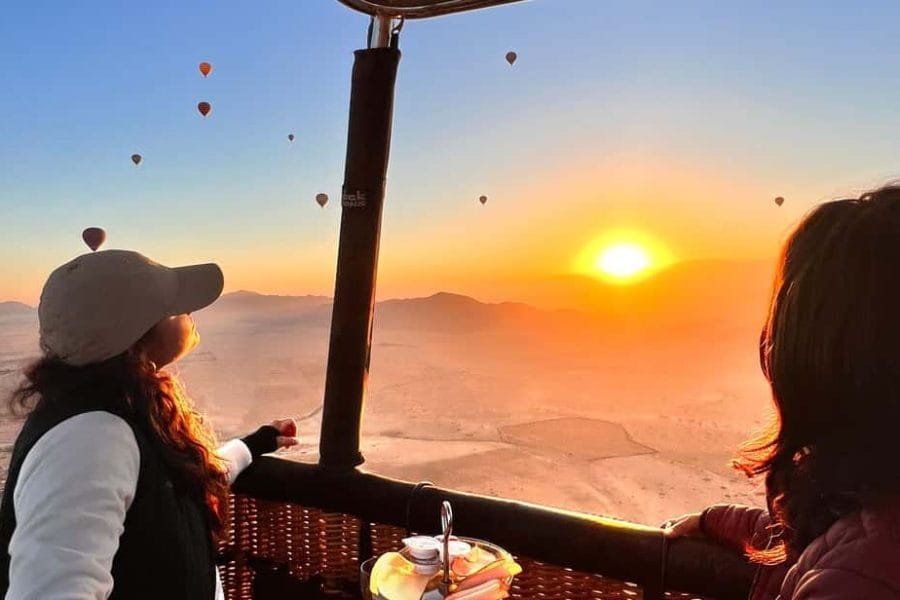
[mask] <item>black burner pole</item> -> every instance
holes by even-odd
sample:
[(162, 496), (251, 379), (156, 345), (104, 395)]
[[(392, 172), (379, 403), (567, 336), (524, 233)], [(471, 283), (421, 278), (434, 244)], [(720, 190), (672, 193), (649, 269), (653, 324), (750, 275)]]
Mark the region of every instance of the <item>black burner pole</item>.
[(350, 469), (365, 461), (359, 449), (362, 417), (368, 376), (382, 212), (389, 155), (395, 81), (401, 52), (396, 48), (396, 35), (391, 35), (394, 20), (377, 15), (370, 30), (370, 49), (356, 51), (352, 79), (346, 164), (342, 197), (342, 214), (320, 444), (320, 466), (337, 469)]

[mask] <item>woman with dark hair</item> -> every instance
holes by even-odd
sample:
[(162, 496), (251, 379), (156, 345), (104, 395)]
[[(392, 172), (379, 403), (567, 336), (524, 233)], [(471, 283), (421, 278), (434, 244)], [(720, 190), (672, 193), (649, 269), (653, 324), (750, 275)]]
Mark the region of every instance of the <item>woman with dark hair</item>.
[(290, 419), (276, 421), (251, 435), (216, 448), (213, 433), (189, 401), (176, 377), (160, 369), (190, 352), (200, 341), (189, 313), (209, 305), (222, 293), (222, 272), (214, 263), (169, 269), (135, 252), (111, 250), (81, 256), (53, 271), (43, 288), (39, 309), (41, 358), (25, 370), (25, 380), (9, 401), (11, 411), (28, 415), (14, 447), (0, 511), (0, 596), (10, 600), (97, 599), (211, 600), (224, 598), (214, 562), (215, 543), (224, 532), (228, 486), (255, 457), (296, 443), (296, 424)]
[(777, 417), (768, 429), (745, 445), (734, 465), (749, 476), (765, 475), (768, 509), (716, 504), (699, 514), (684, 515), (664, 525), (671, 536), (703, 535), (742, 552), (760, 566), (751, 594), (751, 599), (820, 600), (855, 598), (900, 599), (900, 461), (897, 454), (900, 420), (900, 187), (888, 186), (855, 198), (818, 205), (797, 227), (784, 245), (760, 345), (761, 368), (771, 387)]

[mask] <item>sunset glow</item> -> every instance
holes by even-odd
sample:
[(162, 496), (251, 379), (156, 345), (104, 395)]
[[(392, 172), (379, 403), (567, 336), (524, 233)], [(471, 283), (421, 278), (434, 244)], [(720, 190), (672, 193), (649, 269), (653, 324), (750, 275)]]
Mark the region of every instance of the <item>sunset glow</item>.
[[(378, 299), (423, 296), (446, 290), (496, 302), (519, 301), (553, 309), (592, 306), (581, 292), (555, 285), (569, 276), (626, 288), (651, 279), (677, 262), (704, 260), (773, 260), (788, 227), (817, 201), (896, 178), (900, 140), (887, 135), (875, 146), (867, 133), (886, 126), (881, 95), (854, 98), (854, 119), (847, 118), (848, 99), (820, 91), (863, 89), (884, 83), (881, 54), (892, 55), (890, 23), (900, 10), (861, 15), (847, 3), (831, 2), (813, 16), (798, 6), (787, 12), (803, 26), (791, 34), (781, 5), (718, 3), (715, 10), (654, 2), (659, 18), (647, 19), (643, 5), (600, 8), (596, 0), (568, 0), (564, 14), (551, 2), (528, 2), (406, 28), (395, 112), (376, 290)], [(6, 88), (22, 91), (0, 96), (4, 135), (0, 144), (0, 210), (7, 235), (0, 236), (0, 299), (37, 305), (44, 280), (55, 267), (88, 250), (79, 236), (85, 227), (103, 227), (110, 235), (105, 247), (137, 250), (167, 265), (216, 262), (226, 274), (225, 289), (327, 297), (334, 292), (348, 113), (350, 61), (365, 31), (365, 19), (335, 2), (273, 1), (264, 12), (246, 3), (226, 3), (211, 11), (205, 3), (103, 3), (50, 13), (21, 2), (0, 26), (0, 55), (23, 59), (4, 74)], [(648, 265), (627, 278), (597, 264), (599, 255), (616, 244), (635, 244), (647, 254)], [(871, 36), (840, 37), (849, 19)], [(516, 39), (497, 37), (498, 25), (508, 19)], [(795, 152), (794, 139), (811, 139), (810, 152)], [(847, 52), (829, 52), (832, 39), (845, 39)], [(199, 100), (213, 105), (207, 119), (196, 111)], [(596, 29), (614, 21), (598, 46)], [(59, 109), (53, 99), (62, 97), (75, 113)], [(503, 57), (511, 50), (519, 56), (513, 67)], [(206, 60), (213, 66), (207, 77), (197, 68)], [(323, 208), (316, 201), (317, 193), (332, 198)], [(795, 79), (796, 89), (777, 85)]]
[[(45, 2), (8, 2), (0, 27), (0, 224), (0, 400), (20, 397), (23, 383), (53, 379), (54, 401), (89, 375), (104, 404), (129, 404), (108, 366), (139, 369), (142, 393), (153, 381), (185, 393), (184, 407), (206, 430), (201, 443), (230, 459), (230, 482), (253, 456), (241, 440), (264, 424), (281, 421), (281, 465), (251, 473), (238, 492), (266, 496), (269, 513), (302, 499), (313, 509), (337, 496), (331, 488), (293, 493), (315, 472), (346, 474), (364, 460), (363, 484), (380, 506), (343, 502), (371, 523), (407, 515), (420, 480), (430, 482), (415, 505), (416, 531), (439, 533), (436, 497), (451, 489), (464, 532), (543, 562), (523, 561), (516, 594), (537, 599), (552, 582), (569, 596), (638, 595), (637, 585), (597, 579), (606, 575), (658, 586), (667, 546), (637, 550), (685, 514), (680, 532), (690, 534), (703, 507), (737, 505), (769, 517), (766, 482), (735, 476), (732, 457), (747, 438), (752, 446), (773, 412), (773, 379), (760, 373), (760, 326), (771, 320), (772, 291), (781, 291), (784, 254), (819, 207), (900, 183), (900, 117), (889, 73), (900, 71), (899, 3), (807, 2), (604, 2), (597, 0), (203, 0), (184, 2)], [(291, 556), (316, 538), (317, 572), (266, 563), (260, 587), (305, 590), (356, 586), (342, 551), (355, 545), (377, 561), (394, 542), (373, 544), (371, 530), (343, 527), (345, 516), (262, 520), (251, 504), (247, 515), (232, 512), (242, 547), (218, 580), (212, 561), (197, 565), (222, 598), (246, 594), (245, 557)], [(69, 514), (87, 511), (83, 472), (131, 472), (134, 452), (88, 452), (88, 430), (56, 439), (41, 476), (70, 494)], [(678, 567), (671, 584), (694, 597), (714, 588), (737, 593), (738, 564), (711, 564), (717, 551), (684, 545), (678, 560), (709, 563), (709, 577)], [(449, 592), (403, 560), (369, 576), (361, 591), (396, 599), (390, 586), (426, 600)], [(154, 321), (193, 308), (193, 351), (172, 360), (142, 351)], [(479, 549), (453, 597), (500, 596), (509, 591), (511, 560), (483, 568)], [(62, 561), (19, 562), (0, 586), (24, 589), (60, 579), (74, 566)], [(0, 417), (0, 498), (25, 456), (14, 451), (26, 419)], [(114, 520), (58, 531), (67, 543), (122, 534), (123, 523)], [(589, 550), (590, 563), (569, 549), (571, 529), (585, 539), (622, 538), (622, 552)], [(170, 406), (152, 430), (183, 448), (182, 421)], [(848, 573), (845, 596), (861, 598), (879, 584)], [(846, 435), (814, 410), (804, 436), (820, 423), (841, 442), (869, 440)], [(175, 271), (145, 275), (132, 251)], [(32, 513), (48, 522), (56, 511), (37, 492)], [(817, 326), (821, 293), (796, 320)], [(785, 574), (769, 570), (756, 579), (764, 595)], [(212, 536), (203, 521), (183, 542)], [(73, 301), (56, 312), (48, 301), (55, 293)], [(598, 572), (571, 584), (568, 569)], [(810, 344), (808, 361), (821, 361), (824, 347)], [(138, 286), (146, 295), (141, 307), (128, 306)], [(163, 463), (156, 471), (164, 481), (179, 475)], [(115, 434), (116, 423), (88, 422)], [(114, 580), (104, 564), (90, 570)]]
[(651, 266), (651, 260), (646, 251), (637, 244), (618, 244), (605, 249), (597, 258), (595, 266), (600, 273), (618, 280), (630, 280)]
[(596, 237), (583, 247), (573, 264), (573, 270), (576, 274), (599, 279), (618, 285), (638, 282), (655, 273), (665, 269), (677, 261), (673, 254), (661, 240), (642, 230), (622, 228), (608, 231)]

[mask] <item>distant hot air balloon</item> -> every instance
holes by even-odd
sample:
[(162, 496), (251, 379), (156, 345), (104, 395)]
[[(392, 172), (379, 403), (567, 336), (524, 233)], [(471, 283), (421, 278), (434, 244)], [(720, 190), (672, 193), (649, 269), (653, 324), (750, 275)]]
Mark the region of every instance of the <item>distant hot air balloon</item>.
[(201, 73), (204, 77), (208, 76), (212, 70), (212, 65), (208, 62), (201, 62), (199, 65), (199, 69)]
[(781, 206), (784, 202), (784, 198), (780, 196), (778, 197), (776, 197), (774, 201), (778, 206)]
[(140, 164), (142, 160), (142, 156), (139, 154), (133, 154), (131, 157), (132, 162), (136, 165)]
[(488, 200), (487, 196), (483, 195), (482, 194), (479, 198), (479, 200), (482, 205), (486, 204), (487, 200)]
[(89, 227), (84, 230), (82, 234), (83, 241), (85, 242), (92, 251), (96, 251), (106, 240), (106, 232), (102, 228), (94, 227)]
[(289, 141), (293, 142), (295, 138), (294, 134), (290, 133), (292, 134), (288, 134), (287, 138), (288, 136)]
[(198, 103), (197, 108), (200, 113), (203, 117), (207, 116), (211, 110), (211, 106), (209, 102), (203, 101)]
[(511, 51), (506, 53), (505, 57), (507, 62), (511, 65), (512, 65), (516, 62), (517, 58), (517, 53), (513, 51)]
[(316, 195), (316, 201), (319, 205), (319, 206), (324, 208), (328, 201), (328, 195), (324, 193), (320, 193)]

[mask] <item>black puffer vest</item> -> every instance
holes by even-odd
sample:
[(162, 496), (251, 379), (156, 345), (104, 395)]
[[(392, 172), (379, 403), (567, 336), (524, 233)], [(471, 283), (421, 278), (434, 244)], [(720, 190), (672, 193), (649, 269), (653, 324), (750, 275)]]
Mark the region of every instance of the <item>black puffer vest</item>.
[(114, 586), (109, 600), (213, 600), (215, 593), (214, 549), (201, 505), (173, 482), (149, 431), (145, 430), (129, 412), (127, 408), (87, 401), (50, 404), (29, 416), (14, 446), (6, 486), (0, 506), (0, 598), (5, 597), (9, 584), (9, 543), (16, 525), (12, 499), (20, 469), (28, 452), (45, 433), (64, 420), (83, 413), (100, 410), (115, 414), (126, 421), (134, 433), (140, 452), (140, 468), (135, 497), (126, 515), (123, 534), (112, 567)]

